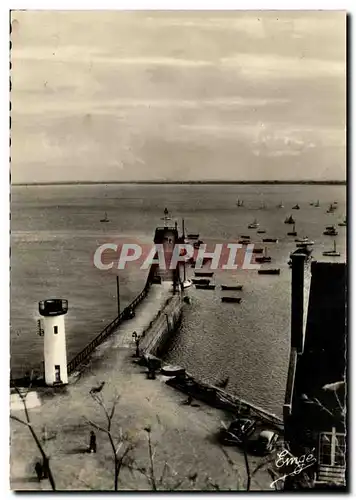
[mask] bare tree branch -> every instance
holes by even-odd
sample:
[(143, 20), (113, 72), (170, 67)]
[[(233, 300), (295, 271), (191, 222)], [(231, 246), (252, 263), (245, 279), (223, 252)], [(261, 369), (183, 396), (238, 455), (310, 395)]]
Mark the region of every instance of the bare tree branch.
[(32, 382), (33, 372), (32, 370), (29, 386), (24, 395), (16, 385), (12, 379), (11, 381), (16, 392), (20, 398), (22, 402), (26, 419), (25, 421), (13, 415), (10, 415), (10, 418), (22, 424), (27, 426), (30, 431), (33, 438), (41, 454), (43, 461), (43, 466), (48, 474), (48, 478), (52, 489), (54, 491), (56, 490), (55, 483), (51, 469), (49, 463), (49, 459), (45, 452), (39, 439), (32, 425), (29, 413), (26, 402), (27, 394), (28, 396), (31, 386), (32, 388)]
[(107, 424), (106, 428), (99, 425), (89, 419), (85, 419), (89, 424), (98, 430), (104, 433), (108, 436), (113, 455), (114, 463), (114, 490), (118, 492), (118, 480), (120, 472), (122, 468), (123, 462), (128, 453), (132, 450), (132, 444), (128, 445), (125, 450), (121, 457), (118, 457), (118, 453), (122, 447), (123, 443), (123, 438), (122, 429), (120, 429), (120, 434), (119, 443), (115, 445), (115, 439), (112, 433), (112, 425), (113, 419), (115, 412), (116, 406), (119, 400), (120, 396), (116, 396), (116, 397), (109, 412), (107, 409), (101, 394), (90, 393), (90, 395), (95, 402), (99, 405), (103, 412), (106, 418)]

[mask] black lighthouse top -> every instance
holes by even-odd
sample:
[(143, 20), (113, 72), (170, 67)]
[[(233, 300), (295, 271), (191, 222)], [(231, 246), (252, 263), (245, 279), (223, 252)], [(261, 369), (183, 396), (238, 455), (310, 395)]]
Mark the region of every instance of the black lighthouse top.
[(68, 300), (64, 299), (48, 299), (50, 300), (39, 301), (39, 311), (40, 315), (45, 316), (56, 316), (66, 314), (68, 310)]

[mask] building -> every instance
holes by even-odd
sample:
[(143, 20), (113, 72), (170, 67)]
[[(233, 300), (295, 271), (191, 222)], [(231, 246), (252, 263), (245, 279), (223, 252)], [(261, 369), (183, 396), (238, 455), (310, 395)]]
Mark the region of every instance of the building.
[(316, 459), (315, 463), (312, 467), (306, 468), (303, 475), (289, 476), (286, 481), (286, 489), (298, 489), (306, 486), (302, 479), (307, 474), (307, 487), (321, 488), (346, 488), (346, 388), (347, 334), (346, 283), (347, 277), (346, 264), (340, 263), (315, 262), (311, 263), (311, 278), (306, 322), (303, 311), (304, 297), (304, 259), (299, 256), (293, 256), (292, 271), (292, 309), (291, 332), (291, 350), (284, 408), (285, 441), (289, 444), (290, 451), (296, 457), (312, 452)]

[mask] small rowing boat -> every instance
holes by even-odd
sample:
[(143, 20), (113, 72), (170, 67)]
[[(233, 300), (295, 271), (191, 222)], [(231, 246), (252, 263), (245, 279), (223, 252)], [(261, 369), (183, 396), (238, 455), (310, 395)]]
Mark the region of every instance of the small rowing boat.
[(241, 291), (243, 287), (242, 285), (221, 285), (221, 290), (230, 291)]
[(216, 286), (216, 285), (209, 284), (205, 285), (201, 284), (197, 284), (194, 286), (198, 289), (209, 290), (215, 290)]
[(279, 275), (280, 273), (280, 269), (276, 268), (274, 269), (262, 269), (258, 270), (258, 274), (265, 275)]
[(264, 239), (261, 241), (265, 242), (274, 243), (278, 243), (278, 239), (276, 238), (263, 238)]
[(240, 303), (242, 299), (237, 297), (234, 297), (225, 296), (221, 297), (221, 299), (222, 302), (231, 303)]

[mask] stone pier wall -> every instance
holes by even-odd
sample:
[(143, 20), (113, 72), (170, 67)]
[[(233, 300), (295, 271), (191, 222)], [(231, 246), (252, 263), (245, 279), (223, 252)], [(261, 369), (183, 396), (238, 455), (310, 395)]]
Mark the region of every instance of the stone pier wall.
[(173, 334), (179, 326), (181, 320), (183, 307), (183, 297), (181, 293), (177, 293), (169, 298), (164, 306), (157, 314), (147, 329), (143, 332), (143, 337), (140, 343), (140, 349), (143, 354), (151, 354), (159, 357), (163, 355), (164, 350)]

